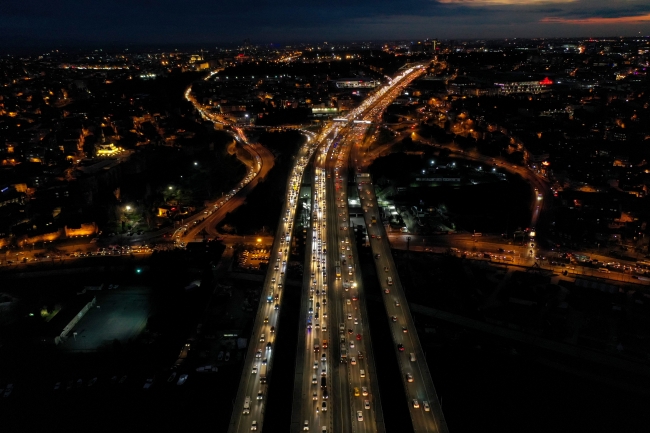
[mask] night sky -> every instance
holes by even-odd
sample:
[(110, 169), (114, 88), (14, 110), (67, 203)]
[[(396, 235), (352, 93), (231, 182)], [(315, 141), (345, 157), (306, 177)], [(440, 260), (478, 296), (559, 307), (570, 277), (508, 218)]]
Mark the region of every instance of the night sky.
[(0, 2), (0, 48), (46, 46), (50, 44), (69, 45), (134, 44), (211, 44), (239, 42), (248, 37), (254, 43), (279, 43), (305, 41), (326, 41), (420, 39), (428, 37), (460, 39), (473, 38), (551, 37), (572, 36), (621, 36), (650, 35), (650, 0), (332, 0), (245, 0), (239, 1), (189, 0), (4, 0)]

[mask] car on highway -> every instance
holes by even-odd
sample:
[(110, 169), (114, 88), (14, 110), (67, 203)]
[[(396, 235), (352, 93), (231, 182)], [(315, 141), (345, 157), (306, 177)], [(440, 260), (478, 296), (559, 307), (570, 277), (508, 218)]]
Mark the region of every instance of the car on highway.
[(416, 409), (420, 407), (419, 403), (417, 399), (414, 399), (412, 400), (413, 408), (417, 408)]
[(407, 327), (405, 326), (403, 326), (402, 329), (403, 333), (407, 333), (408, 331)]
[(252, 369), (252, 374), (257, 374), (258, 372), (258, 366), (256, 365), (254, 365)]
[(364, 421), (363, 420), (363, 415), (362, 411), (357, 411), (357, 420), (360, 422)]
[(355, 357), (351, 357), (350, 362), (351, 365), (356, 365), (357, 363), (356, 359)]
[(391, 316), (391, 320), (394, 322), (397, 322), (397, 316), (393, 316), (395, 315)]
[(361, 338), (361, 334), (357, 334), (356, 337), (357, 340), (360, 341), (362, 337)]
[(404, 352), (405, 349), (404, 348), (403, 344), (399, 343), (398, 345), (397, 343), (397, 347), (398, 351), (403, 352)]
[(371, 409), (370, 408), (370, 404), (369, 400), (365, 400), (364, 403), (364, 408), (367, 410)]
[(411, 373), (406, 373), (406, 376), (407, 382), (412, 383), (414, 381), (413, 377)]
[(368, 391), (367, 387), (362, 387), (362, 395), (364, 396), (368, 396)]
[(428, 401), (423, 401), (423, 405), (424, 411), (428, 412), (430, 411), (430, 407)]
[(360, 391), (358, 387), (354, 387), (354, 396), (358, 396), (356, 397), (360, 396)]
[(256, 431), (257, 429), (257, 421), (253, 420), (255, 421), (252, 421), (250, 430), (252, 431)]
[(256, 353), (255, 357), (259, 359), (260, 357), (261, 359), (262, 352), (261, 348), (260, 350), (259, 348)]

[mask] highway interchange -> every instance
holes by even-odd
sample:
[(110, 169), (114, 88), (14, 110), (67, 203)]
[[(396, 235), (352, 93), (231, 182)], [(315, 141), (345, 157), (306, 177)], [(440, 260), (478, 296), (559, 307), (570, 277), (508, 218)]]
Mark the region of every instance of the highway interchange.
[[(385, 86), (376, 91), (346, 117), (343, 124), (330, 123), (305, 151), (307, 155), (317, 148), (311, 180), (312, 192), (310, 229), (307, 238), (307, 249), (300, 317), (291, 431), (384, 432), (383, 419), (361, 281), (357, 277), (357, 257), (354, 232), (348, 212), (348, 184), (354, 184), (355, 179), (348, 179), (348, 169), (358, 143), (362, 141), (368, 127), (411, 81), (423, 73), (423, 68), (419, 66), (404, 71)], [(272, 252), (271, 266), (262, 290), (262, 297), (255, 322), (239, 389), (235, 402), (229, 432), (262, 431), (267, 382), (259, 378), (272, 375), (273, 343), (276, 338), (286, 255), (280, 243), (290, 240), (297, 196), (306, 162), (303, 156), (294, 169), (288, 189), (286, 205)], [(415, 359), (409, 364), (400, 363), (403, 376), (408, 370), (416, 382), (406, 381), (415, 390), (406, 394), (421, 400), (422, 409), (413, 406), (411, 414), (415, 431), (447, 431), (446, 426), (416, 334), (401, 331), (394, 339), (402, 342)], [(384, 233), (385, 251), (381, 264), (396, 276)], [(414, 330), (408, 309), (400, 307), (400, 323)], [(397, 305), (406, 305), (397, 280), (393, 300), (402, 299)], [(273, 298), (267, 304), (267, 294)]]

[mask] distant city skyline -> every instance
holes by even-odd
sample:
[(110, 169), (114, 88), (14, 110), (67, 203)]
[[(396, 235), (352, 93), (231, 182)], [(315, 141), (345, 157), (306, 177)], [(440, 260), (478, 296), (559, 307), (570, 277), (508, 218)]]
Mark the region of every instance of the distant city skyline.
[(650, 36), (650, 2), (639, 0), (408, 0), (401, 1), (373, 0), (316, 2), (308, 0), (299, 2), (284, 0), (252, 0), (246, 3), (197, 0), (181, 3), (169, 0), (117, 0), (101, 3), (66, 0), (55, 2), (40, 0), (17, 1), (9, 0), (3, 4), (3, 12), (0, 16), (0, 34), (5, 50), (54, 47), (134, 44), (138, 45), (199, 44), (213, 45), (242, 41), (247, 38), (255, 44), (356, 40), (419, 39), (430, 37), (445, 39), (492, 38)]

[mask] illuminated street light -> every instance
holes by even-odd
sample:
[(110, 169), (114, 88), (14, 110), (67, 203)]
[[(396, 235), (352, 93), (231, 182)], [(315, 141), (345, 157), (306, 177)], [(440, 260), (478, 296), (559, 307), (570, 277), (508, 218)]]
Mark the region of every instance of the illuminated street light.
[(126, 207), (126, 211), (130, 211), (131, 210), (131, 206), (127, 205)]
[(171, 190), (174, 188), (171, 186), (169, 186), (168, 189)]

